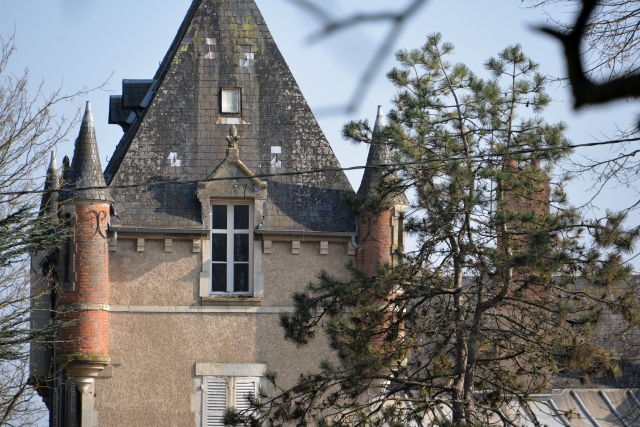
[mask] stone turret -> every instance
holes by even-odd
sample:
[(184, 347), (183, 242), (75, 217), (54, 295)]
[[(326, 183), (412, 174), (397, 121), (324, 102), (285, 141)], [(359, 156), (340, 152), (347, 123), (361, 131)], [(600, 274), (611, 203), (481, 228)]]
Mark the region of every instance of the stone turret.
[(93, 409), (93, 379), (109, 364), (108, 345), (109, 318), (107, 309), (109, 300), (107, 229), (110, 217), (111, 197), (107, 189), (87, 187), (104, 187), (105, 183), (100, 162), (93, 119), (88, 101), (77, 140), (76, 138), (72, 162), (65, 174), (67, 179), (61, 192), (61, 216), (75, 229), (75, 233), (61, 253), (62, 288), (58, 303), (59, 320), (76, 321), (75, 325), (61, 330), (56, 348), (56, 360), (74, 381), (82, 394), (82, 425), (90, 425)]
[(47, 171), (44, 189), (45, 191), (42, 197), (40, 209), (40, 215), (49, 214), (55, 214), (58, 209), (58, 193), (56, 190), (60, 190), (60, 177), (56, 159), (55, 152), (52, 151), (50, 163)]
[[(405, 208), (408, 202), (403, 193), (382, 200), (379, 212), (375, 214), (364, 214), (357, 218), (359, 228), (358, 239), (361, 247), (356, 256), (357, 265), (372, 276), (377, 274), (378, 270), (385, 265), (392, 265), (398, 262), (397, 253), (402, 251), (404, 244), (403, 220)], [(365, 170), (358, 192), (358, 197), (364, 200), (380, 197), (380, 183), (385, 179), (395, 179), (395, 173), (389, 174), (383, 167), (372, 167)], [(393, 163), (391, 152), (388, 145), (374, 144), (370, 145), (367, 161), (367, 166), (373, 166)], [(381, 134), (386, 124), (382, 106), (378, 106), (377, 115), (373, 131), (374, 136)]]

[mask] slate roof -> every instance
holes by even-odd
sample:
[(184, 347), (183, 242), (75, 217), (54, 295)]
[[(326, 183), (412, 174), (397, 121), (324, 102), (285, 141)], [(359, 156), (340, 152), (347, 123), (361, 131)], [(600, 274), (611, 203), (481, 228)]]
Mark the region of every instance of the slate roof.
[[(357, 194), (363, 199), (367, 199), (378, 195), (378, 185), (385, 176), (385, 171), (380, 168), (366, 168)], [(371, 144), (369, 150), (366, 165), (393, 164), (393, 160), (390, 148), (385, 145), (379, 145)], [(373, 134), (380, 134), (386, 125), (385, 117), (381, 106), (378, 106), (377, 114), (373, 130)], [(391, 202), (394, 203), (407, 204), (408, 200), (403, 193), (394, 197)], [(391, 177), (396, 177), (395, 172)]]
[(67, 200), (71, 199), (82, 200), (96, 200), (109, 202), (113, 201), (108, 191), (104, 189), (75, 190), (75, 188), (95, 187), (106, 186), (100, 161), (94, 124), (90, 102), (86, 102), (86, 107), (78, 137), (75, 142), (74, 152), (72, 161), (69, 170), (65, 171), (66, 182), (65, 182), (60, 196), (60, 200)]
[[(273, 39), (260, 12), (253, 0), (194, 0), (142, 103), (143, 110), (119, 143), (105, 171), (105, 177), (111, 186), (144, 182), (199, 180), (207, 178), (225, 158), (227, 145), (225, 138), (231, 123), (235, 123), (240, 137), (239, 157), (254, 174), (290, 172), (340, 166)], [(343, 193), (353, 191), (343, 171), (308, 175), (268, 177), (268, 198), (265, 205), (261, 228), (271, 230), (299, 230), (333, 232), (354, 232), (355, 224), (352, 212), (343, 200)], [(196, 185), (176, 184), (129, 189), (111, 188), (120, 220), (114, 220), (114, 225), (153, 228), (202, 228), (201, 206), (196, 197)], [(221, 88), (240, 88), (242, 92), (242, 112), (239, 117), (220, 113), (219, 95)], [(272, 166), (272, 153), (276, 151), (281, 164)]]

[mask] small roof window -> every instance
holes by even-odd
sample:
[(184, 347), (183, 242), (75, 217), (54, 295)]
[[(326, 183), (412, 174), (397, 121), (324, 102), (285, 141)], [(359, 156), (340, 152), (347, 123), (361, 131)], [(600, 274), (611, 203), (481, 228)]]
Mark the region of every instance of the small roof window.
[(230, 114), (239, 114), (240, 112), (241, 93), (240, 89), (235, 88), (233, 89), (221, 89), (221, 113)]

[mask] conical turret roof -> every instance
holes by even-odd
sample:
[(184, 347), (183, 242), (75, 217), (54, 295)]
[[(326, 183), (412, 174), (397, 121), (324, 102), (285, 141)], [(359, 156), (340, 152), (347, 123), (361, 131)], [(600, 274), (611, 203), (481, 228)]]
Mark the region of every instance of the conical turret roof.
[(47, 171), (44, 189), (46, 191), (43, 193), (40, 210), (40, 215), (47, 213), (54, 213), (57, 211), (58, 203), (58, 193), (53, 191), (60, 189), (60, 179), (55, 152), (52, 151), (50, 163)]
[[(366, 168), (357, 194), (365, 200), (375, 196), (379, 196), (378, 191), (379, 185), (386, 173), (383, 169), (378, 167), (374, 168)], [(371, 144), (370, 146), (366, 165), (369, 166), (384, 164), (391, 164), (393, 161), (390, 148), (386, 145), (381, 145)], [(382, 107), (379, 104), (373, 131), (374, 136), (381, 133), (386, 125), (386, 121)], [(392, 198), (392, 202), (406, 204), (408, 201), (403, 193)], [(395, 172), (390, 176), (395, 177)]]
[(87, 100), (86, 109), (83, 118), (78, 138), (76, 139), (73, 157), (69, 171), (68, 170), (67, 180), (64, 184), (61, 200), (75, 199), (78, 200), (98, 200), (111, 202), (112, 199), (107, 189), (97, 189), (75, 190), (76, 188), (97, 187), (102, 187), (106, 186), (101, 166), (93, 118), (91, 110), (91, 104)]

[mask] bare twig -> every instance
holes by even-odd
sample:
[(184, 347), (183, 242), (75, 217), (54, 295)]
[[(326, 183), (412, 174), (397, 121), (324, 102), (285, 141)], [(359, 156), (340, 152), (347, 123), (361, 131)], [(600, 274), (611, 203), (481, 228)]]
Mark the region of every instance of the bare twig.
[(309, 37), (309, 41), (316, 42), (329, 36), (353, 27), (374, 22), (391, 22), (391, 27), (364, 71), (350, 99), (346, 104), (322, 108), (319, 114), (346, 114), (355, 112), (359, 107), (385, 60), (392, 51), (397, 40), (409, 19), (413, 16), (426, 4), (428, 0), (413, 0), (401, 11), (389, 11), (365, 13), (358, 13), (342, 18), (334, 18), (329, 12), (310, 0), (288, 0), (318, 20), (323, 25), (320, 30)]

